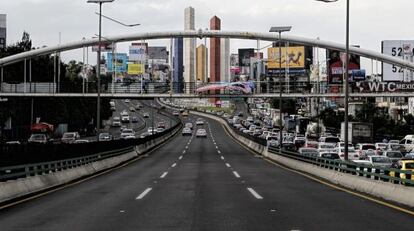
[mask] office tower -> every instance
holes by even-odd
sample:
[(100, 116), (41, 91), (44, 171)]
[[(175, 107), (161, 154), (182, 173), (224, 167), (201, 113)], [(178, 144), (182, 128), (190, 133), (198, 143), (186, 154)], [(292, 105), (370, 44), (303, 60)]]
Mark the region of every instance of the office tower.
[(173, 68), (174, 69), (173, 76), (173, 85), (174, 93), (183, 93), (184, 91), (183, 69), (183, 38), (175, 38), (174, 41), (174, 47)]
[(207, 49), (205, 45), (203, 44), (202, 44), (198, 46), (196, 50), (196, 75), (197, 81), (200, 81), (204, 83), (208, 81), (207, 78)]
[(0, 49), (1, 49), (6, 47), (6, 40), (7, 36), (6, 31), (7, 26), (6, 21), (6, 14), (0, 14)]
[[(195, 53), (196, 39), (194, 38), (185, 38), (184, 41), (184, 82), (189, 83), (193, 86), (195, 82)], [(186, 7), (185, 10), (184, 29), (187, 30), (195, 30), (195, 13), (194, 8), (190, 7)], [(188, 88), (187, 89), (186, 93), (187, 93), (192, 89)]]
[[(221, 67), (220, 69), (221, 64), (220, 60), (221, 50), (221, 43), (220, 38), (211, 38), (210, 41), (210, 82), (220, 82), (220, 81), (221, 74), (220, 76)], [(221, 20), (216, 16), (214, 16), (210, 21), (210, 30), (220, 30), (221, 28)]]
[(221, 77), (220, 75), (221, 82), (230, 82), (230, 39), (228, 38), (221, 38), (221, 62), (221, 72), (220, 70)]

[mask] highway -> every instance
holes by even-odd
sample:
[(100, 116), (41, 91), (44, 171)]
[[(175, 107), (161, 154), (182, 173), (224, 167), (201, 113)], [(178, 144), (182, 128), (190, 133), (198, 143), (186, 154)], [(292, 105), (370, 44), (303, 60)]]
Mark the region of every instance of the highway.
[[(411, 230), (414, 225), (413, 216), (331, 187), (275, 165), (255, 156), (229, 137), (220, 124), (206, 118), (204, 127), (208, 133), (208, 138), (184, 137), (180, 134), (148, 156), (117, 170), (58, 191), (0, 211), (0, 226), (2, 231), (9, 230), (235, 230), (239, 231), (244, 230)], [(196, 117), (190, 116), (188, 120), (195, 121)]]

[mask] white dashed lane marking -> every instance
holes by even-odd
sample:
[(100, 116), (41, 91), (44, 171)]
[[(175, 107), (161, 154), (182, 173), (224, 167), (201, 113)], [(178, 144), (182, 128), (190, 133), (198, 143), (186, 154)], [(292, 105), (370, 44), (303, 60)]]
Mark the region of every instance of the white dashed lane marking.
[(233, 175), (234, 174), (236, 178), (240, 178), (240, 175), (235, 171), (233, 171)]
[(175, 163), (171, 166), (172, 168), (176, 167), (177, 164)]
[(165, 177), (168, 173), (169, 172), (165, 172), (159, 177), (161, 178), (165, 178)]
[(264, 198), (256, 192), (253, 188), (247, 188), (247, 189), (255, 198), (260, 200)]
[(232, 166), (228, 163), (226, 163), (226, 166), (229, 168)]
[(140, 200), (144, 198), (152, 189), (153, 188), (147, 188), (146, 190), (142, 192), (139, 196), (136, 197), (136, 200)]
[(179, 159), (180, 160), (184, 157), (182, 156), (180, 156)]

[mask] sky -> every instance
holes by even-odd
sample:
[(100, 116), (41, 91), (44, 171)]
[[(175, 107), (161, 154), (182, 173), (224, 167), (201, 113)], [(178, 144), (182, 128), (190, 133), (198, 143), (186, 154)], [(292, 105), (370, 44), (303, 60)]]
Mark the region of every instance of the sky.
[[(292, 25), (292, 31), (288, 34), (344, 43), (345, 39), (345, 12), (346, 0), (340, 0), (334, 3), (325, 3), (312, 0), (236, 0), (232, 1), (226, 0), (116, 0), (112, 3), (103, 4), (103, 14), (109, 16), (127, 24), (141, 23), (141, 26), (131, 28), (122, 26), (107, 20), (103, 18), (103, 36), (120, 35), (139, 32), (175, 30), (184, 30), (184, 8), (190, 6), (195, 8), (196, 29), (208, 27), (209, 19), (216, 14), (222, 21), (222, 30), (233, 30), (263, 32), (267, 32), (271, 26), (284, 25)], [(59, 44), (59, 32), (62, 43), (80, 40), (84, 37), (89, 38), (98, 33), (98, 16), (93, 13), (99, 10), (97, 4), (88, 4), (86, 0), (0, 0), (0, 14), (7, 14), (7, 43), (11, 44), (20, 40), (23, 31), (29, 32), (33, 41), (33, 46), (40, 47), (44, 45), (50, 46)], [(412, 13), (414, 6), (414, 0), (350, 0), (350, 43), (359, 45), (363, 48), (381, 52), (381, 40), (401, 39), (414, 40)], [(256, 41), (250, 41), (232, 40), (231, 51), (236, 52), (238, 48), (256, 47)], [(82, 60), (82, 50), (63, 53), (63, 60), (68, 61), (73, 59)], [(150, 45), (168, 45), (168, 40), (160, 41), (150, 41)], [(372, 62), (365, 60), (362, 65), (370, 72)], [(127, 52), (128, 43), (118, 45), (120, 51)]]

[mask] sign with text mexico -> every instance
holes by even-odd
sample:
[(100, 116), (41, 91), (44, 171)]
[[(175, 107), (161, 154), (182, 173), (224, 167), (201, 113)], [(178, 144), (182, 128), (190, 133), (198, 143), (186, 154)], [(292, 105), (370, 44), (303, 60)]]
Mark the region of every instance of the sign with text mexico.
[[(388, 55), (389, 55), (412, 62), (412, 58), (414, 50), (414, 40), (386, 40), (382, 42), (382, 53)], [(413, 72), (404, 69), (404, 68), (396, 66), (391, 64), (383, 63), (383, 71), (382, 69), (383, 77), (383, 81), (411, 81), (411, 77), (413, 76)]]

